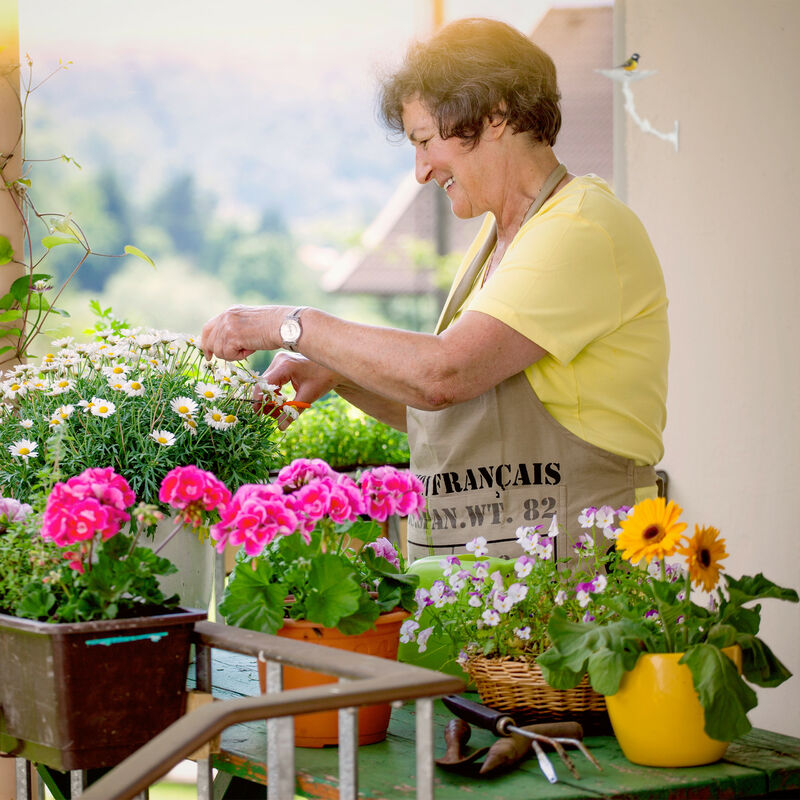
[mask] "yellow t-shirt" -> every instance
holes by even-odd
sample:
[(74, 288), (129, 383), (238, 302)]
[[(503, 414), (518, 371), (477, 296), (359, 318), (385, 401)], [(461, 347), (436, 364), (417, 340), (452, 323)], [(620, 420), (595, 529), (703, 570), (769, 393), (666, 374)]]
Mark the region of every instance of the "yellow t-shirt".
[[(544, 204), (537, 214), (522, 227), (488, 281), (480, 288), (481, 273), (461, 310), (479, 311), (501, 320), (546, 350), (548, 354), (525, 371), (539, 399), (557, 421), (579, 437), (599, 447), (634, 460), (639, 465), (656, 464), (663, 455), (662, 433), (665, 425), (669, 342), (666, 293), (662, 271), (648, 236), (637, 216), (614, 195), (604, 180), (592, 175), (576, 178)], [(493, 219), (489, 214), (466, 255), (453, 285), (472, 261), (491, 226)]]

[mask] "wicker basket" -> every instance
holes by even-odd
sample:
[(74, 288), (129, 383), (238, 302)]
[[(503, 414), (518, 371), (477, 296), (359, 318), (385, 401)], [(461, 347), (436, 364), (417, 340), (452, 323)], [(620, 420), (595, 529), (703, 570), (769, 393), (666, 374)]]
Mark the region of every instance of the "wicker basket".
[(569, 690), (554, 689), (547, 684), (538, 665), (534, 661), (476, 656), (468, 661), (466, 669), (484, 704), (512, 716), (517, 724), (525, 724), (529, 722), (563, 721), (570, 720), (579, 722), (585, 727), (593, 730), (606, 729), (609, 725), (604, 697), (593, 690), (585, 675), (579, 685)]

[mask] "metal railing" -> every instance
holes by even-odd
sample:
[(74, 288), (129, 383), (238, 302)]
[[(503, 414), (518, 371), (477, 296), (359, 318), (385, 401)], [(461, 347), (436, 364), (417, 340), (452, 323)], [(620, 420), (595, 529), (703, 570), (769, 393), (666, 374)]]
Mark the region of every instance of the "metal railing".
[[(186, 714), (80, 794), (82, 800), (133, 800), (174, 767), (231, 725), (267, 718), (267, 797), (271, 800), (291, 800), (295, 794), (293, 715), (339, 708), (339, 800), (356, 800), (358, 793), (358, 741), (357, 706), (416, 699), (416, 771), (418, 800), (433, 800), (433, 698), (463, 691), (465, 683), (456, 677), (403, 663), (327, 647), (307, 643), (210, 622), (195, 624), (197, 689), (211, 692), (211, 651), (215, 648), (267, 660), (267, 694), (209, 703)], [(326, 674), (338, 676), (340, 681), (315, 687), (282, 691), (282, 668), (286, 665), (319, 671), (322, 663)], [(198, 789), (200, 796), (211, 796), (211, 758), (198, 765)]]

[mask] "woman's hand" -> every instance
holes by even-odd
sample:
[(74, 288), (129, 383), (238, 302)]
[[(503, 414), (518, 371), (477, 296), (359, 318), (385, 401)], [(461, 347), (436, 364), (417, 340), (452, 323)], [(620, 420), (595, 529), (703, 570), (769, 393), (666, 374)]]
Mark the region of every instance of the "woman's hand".
[(213, 356), (229, 361), (244, 360), (258, 350), (272, 350), (281, 346), (279, 335), (280, 320), (285, 316), (286, 308), (282, 306), (262, 306), (258, 307), (235, 305), (212, 319), (204, 325), (201, 335), (201, 347), (208, 361)]
[[(294, 401), (300, 404), (310, 404), (329, 392), (337, 385), (341, 378), (338, 374), (295, 353), (279, 352), (263, 375), (262, 380), (268, 384), (280, 388), (290, 383), (295, 391)], [(272, 404), (262, 403), (262, 392), (257, 386), (254, 392), (254, 410), (275, 415), (280, 413)], [(284, 415), (280, 415), (279, 428), (284, 429), (293, 421)]]

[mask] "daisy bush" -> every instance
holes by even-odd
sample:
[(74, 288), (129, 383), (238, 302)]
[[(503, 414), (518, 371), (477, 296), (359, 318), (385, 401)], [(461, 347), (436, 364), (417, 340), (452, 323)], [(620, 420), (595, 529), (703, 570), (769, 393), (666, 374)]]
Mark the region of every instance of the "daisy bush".
[[(110, 465), (129, 482), (135, 494), (148, 503), (158, 504), (160, 482), (173, 467), (189, 465), (214, 473), (224, 484), (233, 488), (262, 479), (277, 464), (276, 419), (253, 411), (251, 397), (259, 378), (243, 365), (206, 361), (191, 336), (164, 331), (120, 327), (98, 331), (90, 341), (80, 342), (68, 337), (54, 342), (52, 350), (35, 363), (19, 365), (0, 375), (0, 490), (23, 501), (36, 482), (44, 464), (54, 463), (60, 476), (71, 476), (99, 463)], [(260, 386), (262, 393), (269, 397), (276, 387)], [(287, 408), (280, 413), (296, 414), (295, 409)]]
[[(613, 615), (612, 598), (637, 592), (639, 587), (626, 570), (616, 569), (618, 558), (613, 546), (619, 523), (629, 511), (628, 506), (617, 509), (606, 506), (600, 509), (587, 509), (579, 516), (584, 532), (573, 547), (574, 557), (554, 558), (556, 539), (562, 535), (555, 517), (549, 526), (520, 527), (516, 533), (521, 554), (514, 560), (489, 559), (486, 538), (478, 537), (467, 544), (467, 556), (448, 556), (441, 560), (442, 576), (429, 589), (421, 588), (416, 591), (416, 608), (413, 617), (405, 622), (401, 634), (402, 643), (416, 642), (419, 652), (427, 651), (431, 635), (435, 637), (436, 645), (465, 666), (475, 656), (532, 659), (549, 647), (548, 623), (556, 608), (572, 621), (606, 620)], [(608, 543), (609, 547), (596, 546), (595, 541)]]
[(228, 543), (241, 548), (219, 609), (229, 624), (273, 634), (283, 626), (284, 617), (309, 620), (351, 635), (372, 628), (380, 613), (399, 607), (411, 610), (418, 576), (407, 574), (401, 555), (384, 535), (380, 524), (390, 515), (406, 516), (418, 512), (424, 503), (421, 483), (412, 473), (386, 466), (364, 471), (355, 477), (334, 471), (325, 460), (300, 458), (282, 468), (272, 483), (242, 485), (222, 508), (219, 523), (211, 527), (211, 538), (221, 551)]
[[(111, 467), (91, 468), (54, 485), (48, 495), (37, 497), (43, 508), (22, 504), (12, 498), (0, 498), (0, 612), (48, 622), (78, 622), (140, 615), (154, 609), (173, 609), (180, 600), (175, 594), (167, 598), (160, 589), (159, 576), (173, 574), (177, 568), (159, 553), (171, 539), (171, 535), (156, 550), (138, 545), (141, 532), (164, 516), (155, 506), (139, 502), (128, 481)], [(191, 465), (172, 469), (160, 486), (163, 501), (174, 513), (173, 535), (188, 521), (195, 526), (208, 526), (218, 519), (217, 509), (230, 500), (230, 492), (215, 476)]]
[[(608, 614), (578, 621), (563, 608), (556, 608), (547, 627), (552, 647), (537, 659), (548, 683), (559, 689), (572, 688), (587, 674), (594, 689), (604, 695), (615, 695), (625, 671), (633, 669), (641, 653), (683, 653), (680, 663), (688, 665), (705, 714), (705, 732), (712, 738), (727, 742), (747, 732), (751, 727), (746, 715), (758, 702), (749, 682), (766, 687), (779, 685), (792, 675), (758, 636), (762, 608), (754, 603), (771, 597), (797, 603), (798, 595), (794, 589), (779, 587), (761, 574), (736, 578), (726, 574), (721, 563), (729, 556), (718, 528), (696, 525), (692, 537), (685, 535), (687, 524), (680, 520), (682, 508), (662, 498), (638, 503), (616, 529), (616, 551), (627, 566), (627, 572), (636, 585), (636, 591), (607, 599)], [(721, 649), (737, 645), (742, 650), (742, 676)]]

